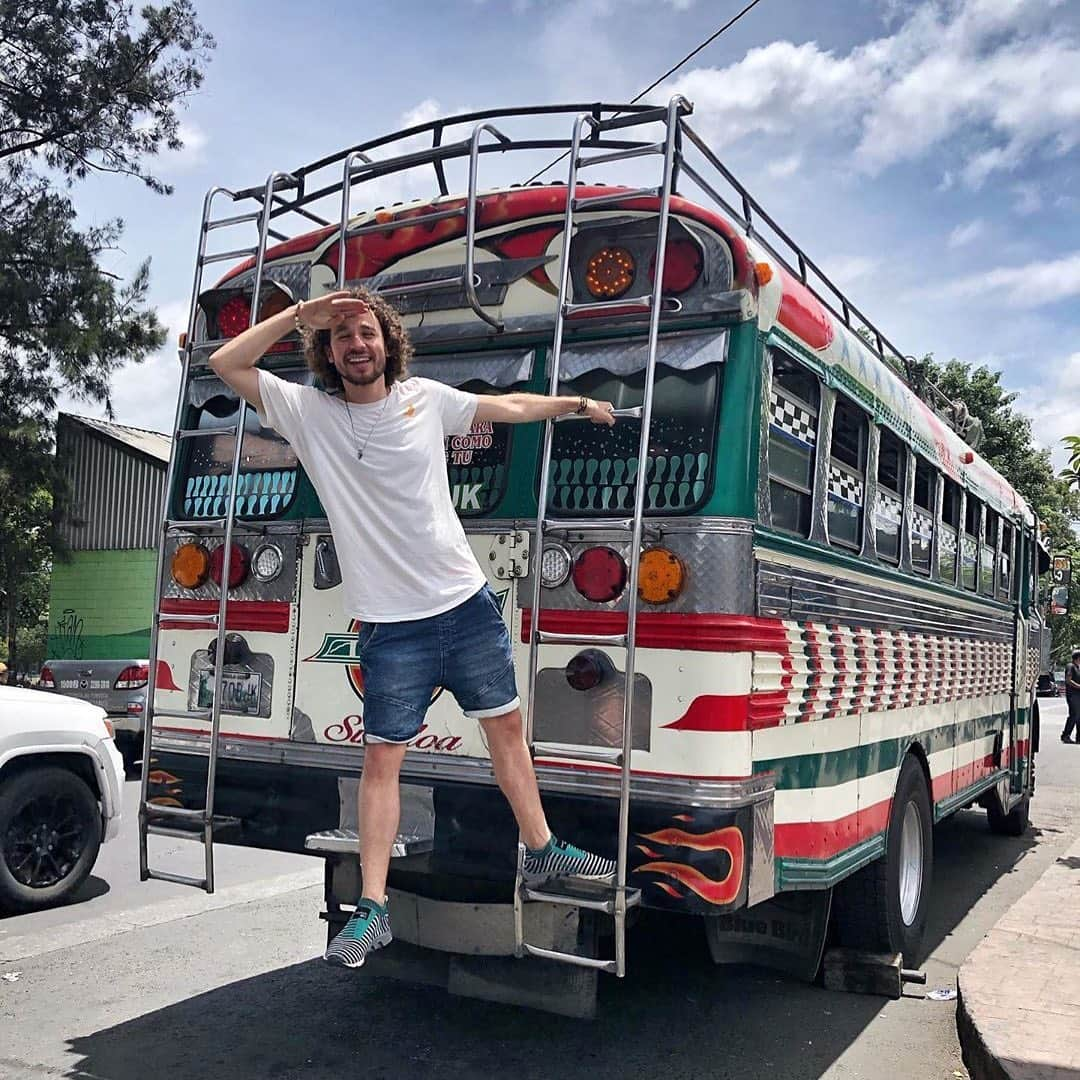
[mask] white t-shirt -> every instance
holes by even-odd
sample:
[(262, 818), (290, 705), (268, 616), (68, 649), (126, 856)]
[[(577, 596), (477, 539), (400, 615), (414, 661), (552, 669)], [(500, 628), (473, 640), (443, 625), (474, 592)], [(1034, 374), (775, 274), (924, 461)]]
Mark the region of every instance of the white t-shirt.
[(287, 382), (260, 368), (261, 419), (289, 441), (315, 487), (329, 521), (342, 574), (344, 613), (365, 622), (395, 622), (429, 617), (451, 609), (477, 592), (486, 580), (472, 552), (452, 503), (446, 467), (444, 437), (469, 431), (478, 403), (476, 396), (418, 376), (393, 384), (388, 397), (372, 404), (350, 404), (319, 389)]

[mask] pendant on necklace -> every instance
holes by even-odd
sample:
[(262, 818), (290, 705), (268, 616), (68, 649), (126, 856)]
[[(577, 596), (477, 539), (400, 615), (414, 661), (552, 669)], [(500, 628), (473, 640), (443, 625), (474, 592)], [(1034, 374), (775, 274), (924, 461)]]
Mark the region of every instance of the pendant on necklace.
[(363, 455), (363, 450), (358, 450), (357, 453), (357, 459), (358, 461), (362, 461)]

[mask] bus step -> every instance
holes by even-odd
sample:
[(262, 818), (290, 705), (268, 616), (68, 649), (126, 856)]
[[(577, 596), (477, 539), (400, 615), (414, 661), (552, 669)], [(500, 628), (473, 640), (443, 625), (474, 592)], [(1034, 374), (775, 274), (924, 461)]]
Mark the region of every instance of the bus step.
[(210, 531), (224, 529), (227, 523), (227, 519), (223, 518), (193, 520), (166, 519), (164, 525), (166, 531)]
[[(605, 132), (657, 122), (667, 122), (668, 107), (657, 107), (614, 117), (599, 121), (592, 127), (595, 132)], [(688, 112), (690, 109), (681, 109), (680, 112)]]
[(572, 199), (572, 209), (576, 211), (588, 208), (595, 208), (606, 203), (615, 203), (644, 197), (659, 198), (661, 194), (660, 189), (653, 187), (645, 188), (617, 190), (599, 195)]
[(230, 435), (235, 435), (238, 429), (236, 424), (231, 424), (220, 427), (201, 429), (181, 429), (176, 431), (175, 436), (178, 439), (183, 439), (207, 436)]
[(209, 892), (207, 879), (175, 874), (148, 868), (142, 880), (158, 880), (171, 883), (196, 887)]
[(600, 301), (589, 303), (564, 303), (563, 308), (563, 316), (570, 317), (579, 312), (586, 311), (597, 313), (608, 311), (613, 312), (623, 310), (625, 314), (638, 314), (651, 308), (652, 304), (652, 294), (646, 294), (646, 296), (606, 301)]
[[(665, 143), (650, 144), (631, 149), (615, 151), (578, 158), (577, 168), (580, 169), (599, 164), (612, 162), (655, 153), (663, 153), (665, 149)], [(650, 192), (656, 189), (649, 189)]]
[(219, 617), (219, 612), (211, 612), (204, 614), (173, 613), (161, 611), (156, 611), (155, 616), (159, 622), (196, 623), (208, 623), (216, 627)]
[(146, 814), (148, 818), (168, 819), (176, 822), (195, 823), (201, 826), (206, 823), (206, 814), (203, 808), (189, 808), (164, 804), (152, 803), (148, 802), (146, 806)]
[(544, 532), (587, 532), (610, 531), (630, 531), (633, 527), (633, 518), (611, 518), (599, 519), (594, 518), (581, 520), (563, 519), (545, 519), (543, 523)]
[(597, 959), (576, 954), (550, 950), (531, 945), (527, 942), (522, 944), (527, 955), (535, 957), (602, 971), (613, 974), (617, 973), (617, 966), (614, 960)]
[(545, 758), (550, 757), (587, 762), (593, 762), (620, 766), (623, 761), (623, 750), (619, 747), (589, 747), (572, 744), (541, 742), (534, 742), (533, 746), (534, 754)]
[(160, 709), (154, 708), (153, 713), (153, 719), (195, 720), (207, 722), (211, 720), (211, 710), (207, 709), (174, 710), (170, 709)]
[[(551, 886), (534, 887), (523, 886), (523, 895), (528, 900), (599, 911), (615, 915), (617, 904), (616, 892), (613, 880), (607, 884), (592, 882), (579, 884), (571, 881), (559, 881), (559, 891), (553, 891)], [(641, 890), (636, 888), (625, 888), (625, 905), (627, 909), (641, 905)]]
[(397, 218), (384, 222), (373, 222), (358, 226), (351, 227), (345, 232), (349, 238), (370, 233), (384, 233), (401, 228), (429, 224), (455, 217), (464, 217), (468, 209), (464, 206), (455, 208), (437, 211), (413, 217)]
[(591, 635), (583, 633), (565, 633), (537, 630), (535, 634), (535, 639), (538, 644), (559, 644), (605, 646), (627, 648), (627, 635), (623, 634), (605, 635)]
[(523, 894), (526, 900), (580, 908), (614, 914), (615, 910), (615, 899), (599, 899), (583, 898), (524, 887)]
[(207, 264), (224, 261), (234, 261), (256, 255), (259, 249), (258, 246), (204, 255), (201, 260), (202, 264)]
[(217, 229), (259, 220), (261, 216), (261, 210), (248, 213), (242, 214), (210, 221), (206, 222), (205, 229), (208, 232)]

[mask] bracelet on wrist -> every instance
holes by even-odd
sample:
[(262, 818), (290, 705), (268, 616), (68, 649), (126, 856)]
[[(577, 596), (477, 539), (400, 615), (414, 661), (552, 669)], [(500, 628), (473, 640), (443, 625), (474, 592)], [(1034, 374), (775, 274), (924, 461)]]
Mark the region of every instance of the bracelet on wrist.
[(304, 301), (300, 300), (297, 304), (294, 314), (294, 322), (297, 333), (301, 333), (306, 327), (302, 320), (302, 309)]
[(589, 399), (584, 396), (580, 396), (578, 406), (575, 411), (575, 415), (583, 415), (588, 412), (589, 403)]

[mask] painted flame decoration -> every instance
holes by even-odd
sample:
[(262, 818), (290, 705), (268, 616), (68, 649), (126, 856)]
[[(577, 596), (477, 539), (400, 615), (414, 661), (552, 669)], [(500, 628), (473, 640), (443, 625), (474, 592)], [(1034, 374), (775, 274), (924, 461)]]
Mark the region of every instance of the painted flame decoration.
[(728, 850), (735, 862), (734, 851), (735, 844), (741, 858), (742, 848), (742, 836), (738, 827), (730, 826), (703, 834), (690, 833), (680, 829), (671, 827), (649, 834), (642, 834), (642, 839), (649, 840), (669, 846), (685, 847), (700, 851)]
[[(643, 838), (670, 846), (679, 846), (701, 851), (726, 851), (730, 859), (730, 867), (724, 878), (718, 881), (710, 878), (694, 867), (686, 864), (667, 861), (652, 861), (636, 868), (636, 873), (657, 873), (673, 879), (712, 905), (725, 905), (734, 902), (741, 886), (744, 857), (744, 844), (741, 830), (734, 825), (702, 834), (693, 834), (677, 828), (666, 828), (650, 834), (644, 834)], [(675, 898), (681, 897), (674, 887), (665, 882), (656, 882), (656, 886)], [(648, 855), (654, 854), (642, 845), (637, 846)]]

